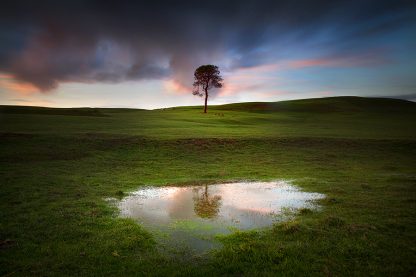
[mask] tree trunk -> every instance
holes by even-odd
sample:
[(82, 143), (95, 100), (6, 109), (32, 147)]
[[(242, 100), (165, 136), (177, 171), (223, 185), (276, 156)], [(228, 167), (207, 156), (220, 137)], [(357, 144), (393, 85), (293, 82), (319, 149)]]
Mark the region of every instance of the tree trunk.
[(207, 106), (208, 92), (206, 88), (205, 91), (205, 102), (204, 113), (207, 113)]

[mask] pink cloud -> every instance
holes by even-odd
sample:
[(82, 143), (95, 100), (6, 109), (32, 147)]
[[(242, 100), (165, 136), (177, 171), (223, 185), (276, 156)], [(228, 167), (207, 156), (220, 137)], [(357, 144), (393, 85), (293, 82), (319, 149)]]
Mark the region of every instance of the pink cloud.
[(262, 87), (262, 84), (239, 83), (234, 82), (230, 80), (232, 82), (228, 83), (225, 83), (223, 87), (219, 92), (218, 95), (221, 96), (228, 96), (233, 95), (239, 92), (244, 91), (249, 91), (256, 90)]
[(169, 79), (171, 80), (164, 81), (164, 86), (167, 92), (174, 93), (172, 94), (182, 95), (189, 94), (191, 93), (193, 88), (191, 86), (187, 86), (178, 80), (173, 79)]
[(39, 92), (39, 89), (35, 86), (30, 83), (19, 81), (15, 79), (13, 75), (7, 74), (0, 74), (0, 87), (4, 88), (5, 89), (16, 93), (20, 95), (28, 95)]
[(224, 78), (224, 84), (223, 88), (219, 91), (218, 96), (227, 96), (234, 95), (241, 92), (251, 92), (263, 90), (266, 86), (271, 84), (276, 85), (278, 78), (277, 76), (272, 76), (269, 74), (275, 72), (281, 69), (281, 64), (277, 63), (271, 63), (262, 65), (250, 67), (244, 67), (238, 68), (232, 72), (225, 75)]
[(296, 69), (300, 68), (315, 67), (368, 67), (379, 66), (389, 64), (393, 61), (388, 57), (386, 50), (376, 50), (354, 55), (337, 56), (312, 59), (293, 60), (285, 63), (286, 67)]

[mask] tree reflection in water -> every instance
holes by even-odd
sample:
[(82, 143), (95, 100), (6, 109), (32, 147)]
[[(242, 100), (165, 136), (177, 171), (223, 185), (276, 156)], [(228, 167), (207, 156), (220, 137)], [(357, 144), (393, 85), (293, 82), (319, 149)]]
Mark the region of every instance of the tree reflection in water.
[(194, 204), (194, 210), (196, 214), (197, 215), (202, 218), (214, 218), (218, 215), (221, 204), (221, 196), (218, 195), (210, 196), (208, 192), (208, 187), (209, 186), (205, 185), (205, 190), (202, 190), (202, 193), (200, 188), (196, 188), (193, 190), (194, 194), (193, 196)]

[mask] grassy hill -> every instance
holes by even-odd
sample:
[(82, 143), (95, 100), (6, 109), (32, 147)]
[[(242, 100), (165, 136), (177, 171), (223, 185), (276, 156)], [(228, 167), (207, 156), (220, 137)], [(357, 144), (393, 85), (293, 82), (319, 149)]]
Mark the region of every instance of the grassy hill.
[[(202, 114), (202, 107), (179, 107), (155, 110), (113, 109), (59, 109), (1, 106), (0, 112), (0, 275), (86, 276), (189, 275), (266, 275), (411, 276), (415, 274), (416, 209), (416, 103), (401, 100), (350, 97), (338, 97), (266, 103), (243, 103), (209, 107), (209, 114)], [(127, 193), (145, 185), (155, 185), (214, 182), (249, 179), (256, 180), (290, 179), (304, 190), (323, 193), (328, 197), (320, 202), (322, 209), (298, 214), (288, 222), (277, 223), (268, 229), (237, 233), (221, 238), (224, 247), (204, 256), (195, 255), (191, 252), (176, 252), (158, 247), (153, 234), (132, 220), (117, 218), (117, 211), (104, 200)]]
[(298, 100), (270, 103), (240, 103), (209, 107), (209, 114), (202, 114), (202, 107), (179, 107), (149, 111), (145, 110), (123, 109), (60, 109), (4, 106), (0, 108), (1, 123), (3, 132), (17, 132), (56, 133), (62, 135), (74, 133), (94, 132), (142, 136), (160, 139), (164, 138), (225, 137), (233, 138), (250, 137), (326, 137), (389, 138), (415, 138), (416, 103), (403, 100), (375, 98), (347, 97)]

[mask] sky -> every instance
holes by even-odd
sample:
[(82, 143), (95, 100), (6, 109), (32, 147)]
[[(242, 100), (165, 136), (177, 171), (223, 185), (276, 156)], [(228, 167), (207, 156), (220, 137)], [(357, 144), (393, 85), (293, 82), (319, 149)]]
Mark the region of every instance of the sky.
[(416, 101), (416, 2), (399, 0), (383, 1), (292, 0), (288, 1), (265, 0), (191, 1), (107, 1), (103, 0), (87, 1), (38, 1), (2, 0), (0, 12), (0, 105), (28, 105), (58, 107), (126, 107), (151, 109), (175, 106), (203, 104), (203, 99), (192, 94), (193, 73), (198, 66), (206, 64), (218, 65), (224, 80), (223, 88), (213, 91), (208, 99), (210, 104), (257, 101), (272, 101), (349, 95), (375, 97), (390, 97)]

